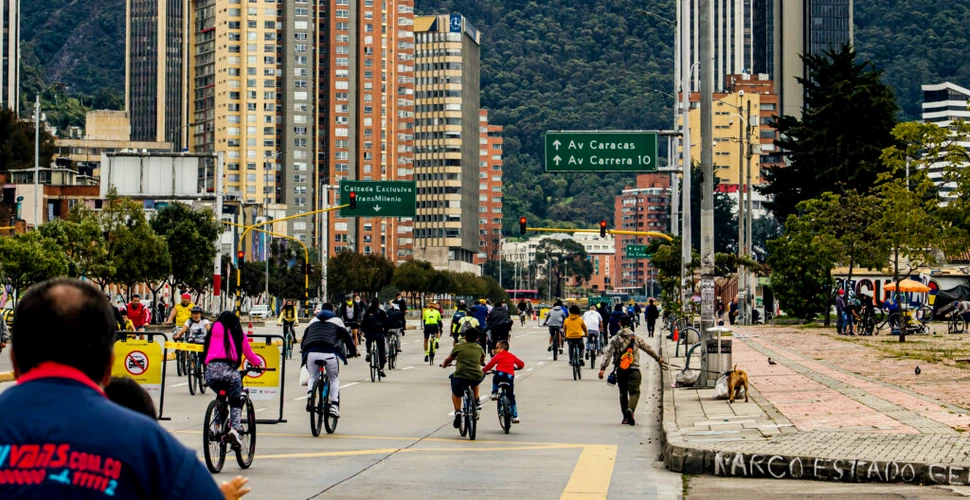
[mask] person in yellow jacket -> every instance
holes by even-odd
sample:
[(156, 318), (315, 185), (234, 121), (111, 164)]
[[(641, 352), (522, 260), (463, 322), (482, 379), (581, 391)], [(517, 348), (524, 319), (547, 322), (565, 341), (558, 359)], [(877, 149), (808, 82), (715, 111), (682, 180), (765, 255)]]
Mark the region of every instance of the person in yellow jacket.
[(578, 345), (579, 351), (579, 362), (580, 366), (584, 366), (584, 340), (588, 333), (587, 327), (580, 314), (580, 308), (575, 304), (569, 307), (569, 315), (563, 323), (563, 328), (570, 355), (570, 365), (575, 361), (572, 359), (573, 353), (573, 347)]
[(429, 338), (433, 338), (435, 342), (441, 336), (442, 326), (442, 319), (441, 314), (435, 306), (435, 302), (429, 302), (424, 310), (422, 314), (422, 322), (424, 329), (424, 344), (425, 356), (424, 361), (427, 362), (429, 353), (428, 344)]
[(173, 307), (167, 321), (168, 323), (173, 324), (178, 328), (181, 328), (191, 317), (191, 309), (196, 306), (191, 301), (191, 296), (188, 292), (181, 295), (181, 302)]
[(297, 310), (292, 300), (287, 300), (281, 310), (277, 323), (278, 326), (283, 325), (283, 337), (289, 339), (288, 335), (292, 335), (292, 341), (295, 341), (295, 329), (298, 325)]

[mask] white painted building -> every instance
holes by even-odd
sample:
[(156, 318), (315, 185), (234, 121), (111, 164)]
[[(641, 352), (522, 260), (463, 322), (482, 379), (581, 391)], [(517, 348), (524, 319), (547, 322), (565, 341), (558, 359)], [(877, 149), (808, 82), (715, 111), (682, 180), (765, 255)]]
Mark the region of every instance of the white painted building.
[[(922, 85), (924, 100), (922, 107), (922, 122), (927, 123), (932, 123), (942, 127), (951, 127), (954, 121), (970, 121), (970, 89), (948, 82), (938, 84)], [(935, 162), (930, 165), (928, 174), (930, 179), (939, 187), (941, 197), (944, 204), (953, 198), (952, 192), (957, 185), (953, 182), (945, 182), (944, 176), (946, 168), (950, 166), (950, 162)], [(970, 151), (970, 142), (964, 141), (959, 144)], [(961, 164), (959, 168), (964, 168), (967, 164)]]

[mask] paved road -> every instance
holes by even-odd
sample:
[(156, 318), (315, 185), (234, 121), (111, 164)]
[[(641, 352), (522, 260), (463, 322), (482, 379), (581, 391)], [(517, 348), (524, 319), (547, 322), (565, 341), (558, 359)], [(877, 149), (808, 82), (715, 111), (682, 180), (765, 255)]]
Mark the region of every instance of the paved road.
[[(250, 498), (472, 498), (522, 496), (530, 498), (673, 498), (681, 495), (681, 475), (666, 471), (659, 461), (659, 391), (655, 374), (646, 377), (637, 427), (621, 426), (616, 391), (595, 378), (595, 372), (587, 369), (584, 380), (575, 383), (565, 360), (552, 361), (547, 349), (545, 330), (533, 325), (513, 330), (513, 350), (528, 366), (517, 375), (516, 389), (522, 423), (514, 426), (510, 435), (501, 432), (491, 401), (484, 404), (477, 441), (462, 439), (452, 425), (448, 371), (422, 362), (421, 336), (413, 329), (404, 338), (404, 352), (397, 366), (381, 383), (371, 383), (363, 358), (353, 360), (341, 370), (341, 417), (336, 434), (315, 438), (310, 434), (304, 399), (305, 389), (298, 385), (298, 360), (287, 362), (283, 416), (286, 423), (258, 426), (257, 457), (246, 473), (254, 490)], [(190, 396), (186, 386), (170, 369), (166, 387), (163, 425), (202, 456), (202, 418), (211, 394)], [(258, 418), (274, 418), (279, 410), (278, 401), (257, 401)], [(219, 480), (228, 479), (240, 471), (229, 456)], [(442, 350), (450, 349), (451, 339), (442, 339)], [(263, 328), (255, 333), (276, 333), (276, 328)]]

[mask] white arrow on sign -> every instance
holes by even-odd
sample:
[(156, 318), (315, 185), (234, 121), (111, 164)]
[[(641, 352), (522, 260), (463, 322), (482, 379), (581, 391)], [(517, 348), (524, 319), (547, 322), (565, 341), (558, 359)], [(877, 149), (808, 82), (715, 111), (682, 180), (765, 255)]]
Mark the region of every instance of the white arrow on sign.
[(382, 208), (378, 205), (375, 205), (373, 208), (375, 212), (379, 212), (381, 209)]
[(562, 159), (560, 156), (556, 155), (553, 159), (557, 166), (558, 166)]
[(561, 144), (561, 143), (558, 139), (554, 141), (553, 144), (555, 146), (556, 150), (558, 150)]

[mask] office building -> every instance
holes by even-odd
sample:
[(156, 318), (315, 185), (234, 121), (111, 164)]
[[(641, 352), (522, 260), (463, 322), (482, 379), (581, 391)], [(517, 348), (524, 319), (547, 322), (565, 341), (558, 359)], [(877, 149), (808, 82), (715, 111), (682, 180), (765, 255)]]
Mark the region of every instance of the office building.
[(83, 138), (54, 138), (58, 158), (68, 158), (79, 173), (99, 177), (103, 153), (113, 153), (127, 151), (143, 151), (149, 153), (171, 152), (173, 145), (166, 142), (144, 141), (132, 141), (130, 137), (130, 124), (127, 112), (112, 110), (96, 110), (87, 112)]
[[(744, 171), (746, 177), (746, 163), (749, 144), (763, 151), (767, 145), (762, 145), (761, 130), (767, 131), (765, 141), (772, 141), (776, 131), (768, 125), (761, 127), (761, 94), (745, 92), (728, 93), (714, 93), (713, 118), (714, 166), (717, 185), (738, 185), (742, 180), (738, 177)], [(691, 94), (691, 109), (689, 115), (691, 130), (700, 130), (699, 94)], [(752, 184), (756, 185), (761, 182), (760, 164), (761, 154), (751, 154), (751, 163)], [(700, 143), (694, 142), (691, 147), (691, 158), (694, 163), (700, 163)], [(746, 117), (749, 101), (752, 117)], [(769, 108), (763, 112), (771, 113)], [(773, 141), (770, 146), (773, 152)]]
[[(669, 225), (670, 203), (670, 176), (665, 174), (641, 174), (636, 176), (636, 185), (625, 188), (615, 200), (614, 228), (618, 230), (667, 232)], [(613, 289), (638, 295), (655, 293), (659, 295), (659, 286), (655, 269), (649, 266), (649, 259), (628, 259), (626, 247), (630, 245), (646, 245), (649, 241), (649, 237), (628, 235), (615, 235), (615, 248)]]
[[(937, 84), (923, 85), (922, 121), (951, 129), (954, 121), (970, 122), (970, 89), (948, 82)], [(941, 162), (930, 163), (928, 174), (929, 178), (938, 186), (940, 196), (944, 204), (953, 199), (953, 192), (956, 187), (956, 182), (945, 182), (944, 175), (947, 168), (951, 166), (950, 162)], [(970, 150), (970, 141), (961, 141), (959, 145)], [(960, 165), (961, 168), (966, 168), (966, 163)]]
[(0, 22), (2, 22), (3, 31), (0, 40), (0, 56), (2, 60), (0, 64), (0, 106), (10, 109), (17, 113), (19, 108), (19, 91), (20, 75), (19, 71), (20, 53), (20, 0), (0, 0)]
[[(338, 186), (341, 180), (382, 181), (404, 181), (413, 179), (414, 67), (414, 29), (413, 0), (402, 0), (383, 2), (371, 0), (328, 0), (321, 3), (315, 37), (316, 65), (316, 100), (319, 104), (313, 126), (317, 128), (316, 179), (307, 191), (309, 198), (298, 195), (289, 203), (296, 210), (305, 202), (319, 206), (339, 204), (339, 197), (328, 186)], [(412, 222), (409, 218), (367, 217), (341, 218), (335, 213), (315, 219), (320, 241), (326, 233), (327, 254), (347, 250), (368, 254), (381, 254), (399, 264), (412, 256)]]
[(566, 286), (580, 286), (595, 291), (604, 291), (612, 289), (615, 269), (615, 243), (612, 237), (602, 238), (596, 233), (544, 233), (540, 236), (517, 242), (502, 239), (500, 254), (514, 269), (515, 281), (511, 287), (515, 289), (538, 289), (541, 283), (544, 288), (550, 279), (546, 268), (536, 265), (536, 253), (541, 242), (548, 239), (559, 240), (570, 239), (582, 245), (594, 267), (589, 281), (581, 283), (568, 277), (563, 280)]
[(147, 0), (126, 0), (126, 62), (125, 107), (129, 114), (131, 126), (131, 140), (140, 141), (172, 143), (176, 150), (181, 150), (188, 143), (186, 139), (185, 120), (188, 103), (187, 52), (188, 18), (186, 10), (189, 4), (188, 0), (151, 1)]
[(479, 206), (479, 252), (476, 263), (481, 265), (487, 260), (494, 260), (500, 258), (500, 244), (502, 236), (502, 202), (503, 198), (502, 179), (503, 158), (502, 153), (503, 140), (501, 135), (503, 127), (490, 124), (488, 120), (488, 110), (482, 109), (480, 113), (480, 150), (479, 177), (480, 181)]
[(414, 225), (414, 258), (431, 262), (436, 268), (475, 272), (480, 269), (474, 264), (480, 241), (478, 231), (480, 185), (479, 181), (480, 37), (478, 31), (460, 14), (416, 17), (414, 28), (416, 39), (414, 172), (417, 183), (417, 215)]

